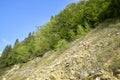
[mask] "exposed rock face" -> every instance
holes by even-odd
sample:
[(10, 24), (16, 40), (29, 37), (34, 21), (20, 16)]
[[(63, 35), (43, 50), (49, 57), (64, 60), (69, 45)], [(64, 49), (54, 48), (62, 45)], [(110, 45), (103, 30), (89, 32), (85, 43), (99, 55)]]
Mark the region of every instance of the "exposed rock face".
[[(112, 61), (112, 60), (109, 54), (107, 59), (107, 57), (106, 57), (102, 59), (100, 58), (100, 54), (106, 54), (105, 52), (110, 51), (112, 51), (112, 49), (119, 51), (120, 47), (119, 45), (120, 43), (120, 27), (118, 26), (113, 26), (115, 27), (109, 26), (111, 27), (100, 29), (99, 31), (96, 29), (82, 39), (77, 39), (77, 40), (73, 42), (72, 47), (67, 50), (55, 58), (53, 54), (51, 54), (49, 58), (46, 59), (46, 56), (50, 54), (45, 55), (43, 59), (39, 58), (36, 59), (31, 61), (27, 63), (22, 67), (20, 65), (16, 65), (4, 75), (0, 79), (13, 80), (53, 80), (120, 80), (120, 70), (119, 68), (113, 69), (104, 69), (109, 67)], [(47, 63), (47, 61), (50, 61), (49, 64), (45, 65), (41, 64), (40, 60), (44, 60), (44, 63)], [(117, 43), (115, 42), (113, 41), (117, 41)], [(108, 55), (104, 55), (106, 56)], [(39, 63), (40, 61), (40, 65)], [(27, 64), (29, 63), (29, 65)], [(10, 76), (11, 75), (13, 76)]]

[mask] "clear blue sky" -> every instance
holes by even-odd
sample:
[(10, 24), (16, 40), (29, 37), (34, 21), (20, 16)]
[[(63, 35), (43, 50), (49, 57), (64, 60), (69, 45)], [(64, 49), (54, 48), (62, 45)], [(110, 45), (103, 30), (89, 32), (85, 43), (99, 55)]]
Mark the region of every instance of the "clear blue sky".
[(27, 36), (29, 32), (32, 32), (36, 30), (36, 26), (44, 25), (46, 23), (50, 20), (51, 16), (57, 14), (61, 11), (70, 3), (75, 2), (80, 0), (0, 0), (0, 52), (2, 52), (4, 48), (7, 44), (11, 44), (13, 45), (15, 40), (18, 38), (19, 40), (23, 40)]

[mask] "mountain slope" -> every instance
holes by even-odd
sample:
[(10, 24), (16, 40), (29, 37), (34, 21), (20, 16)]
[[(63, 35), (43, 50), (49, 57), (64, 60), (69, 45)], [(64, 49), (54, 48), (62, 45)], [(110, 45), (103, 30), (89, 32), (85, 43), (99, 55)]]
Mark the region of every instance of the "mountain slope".
[(68, 43), (70, 43), (76, 39), (81, 37), (88, 33), (102, 22), (103, 22), (106, 20), (110, 21), (111, 20), (115, 20), (120, 18), (120, 4), (119, 6), (120, 2), (119, 0), (81, 0), (80, 2), (74, 3), (69, 4), (68, 6), (58, 14), (54, 16), (52, 16), (49, 22), (42, 26), (38, 27), (36, 32), (29, 33), (28, 37), (26, 37), (23, 41), (19, 41), (17, 38), (13, 46), (11, 45), (6, 45), (5, 49), (4, 49), (0, 58), (0, 75), (8, 68), (16, 64), (20, 64), (25, 63), (37, 57), (41, 57), (42, 58), (46, 52), (51, 51), (56, 51), (61, 52), (67, 48), (68, 48)]
[(118, 21), (117, 21), (113, 23), (104, 23), (100, 24), (97, 28), (93, 29), (90, 33), (83, 37), (80, 37), (82, 38), (76, 40), (70, 44), (70, 48), (61, 53), (59, 53), (52, 51), (47, 52), (42, 58), (39, 57), (28, 62), (27, 63), (14, 65), (11, 69), (7, 71), (1, 76), (0, 75), (0, 80), (24, 80), (119, 80), (120, 78), (120, 22)]

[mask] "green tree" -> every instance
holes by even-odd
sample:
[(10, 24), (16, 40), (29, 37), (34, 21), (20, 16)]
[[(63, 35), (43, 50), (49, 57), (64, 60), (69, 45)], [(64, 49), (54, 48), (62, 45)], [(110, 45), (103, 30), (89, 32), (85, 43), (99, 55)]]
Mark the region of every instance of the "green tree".
[(14, 42), (14, 47), (17, 47), (19, 43), (19, 39), (16, 39), (15, 44)]
[(4, 58), (8, 57), (8, 56), (12, 49), (12, 46), (11, 45), (7, 45), (4, 50), (3, 49), (2, 56), (0, 57)]

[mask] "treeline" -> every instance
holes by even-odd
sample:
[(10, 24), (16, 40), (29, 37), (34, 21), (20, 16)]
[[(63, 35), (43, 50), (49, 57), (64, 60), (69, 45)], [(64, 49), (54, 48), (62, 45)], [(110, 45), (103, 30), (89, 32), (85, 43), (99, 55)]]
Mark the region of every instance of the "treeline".
[(13, 48), (11, 45), (7, 45), (4, 50), (1, 57), (0, 58), (0, 69), (19, 63), (23, 63), (28, 61), (34, 58), (39, 56), (42, 57), (45, 53), (46, 52), (52, 50), (62, 50), (62, 49), (67, 47), (67, 44), (77, 38), (78, 38), (87, 33), (92, 29), (94, 28), (100, 23), (106, 20), (107, 19), (111, 19), (120, 17), (120, 4), (120, 0), (83, 0), (77, 3), (73, 3), (69, 5), (62, 11), (57, 15), (51, 17), (51, 20), (46, 24), (42, 26), (38, 27), (38, 31), (34, 33), (29, 33), (28, 37), (23, 40), (24, 41), (19, 42), (18, 38), (13, 46)]

